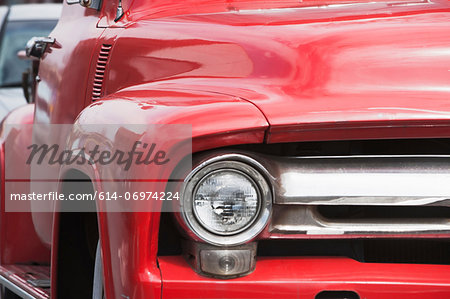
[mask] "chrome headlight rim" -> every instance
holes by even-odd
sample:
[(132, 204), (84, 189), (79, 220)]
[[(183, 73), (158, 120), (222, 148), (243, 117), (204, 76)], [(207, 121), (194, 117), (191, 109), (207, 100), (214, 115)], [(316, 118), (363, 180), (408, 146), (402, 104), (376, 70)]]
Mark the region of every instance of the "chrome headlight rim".
[[(199, 239), (213, 245), (222, 246), (232, 246), (244, 244), (254, 239), (267, 225), (272, 211), (272, 191), (267, 180), (267, 171), (258, 162), (253, 159), (243, 155), (228, 154), (212, 158), (202, 163), (198, 166), (186, 177), (181, 194), (181, 210), (182, 218), (187, 226), (194, 234)], [(259, 206), (258, 211), (250, 223), (237, 231), (229, 234), (222, 234), (214, 233), (203, 226), (197, 218), (194, 211), (193, 202), (194, 193), (199, 183), (213, 172), (219, 171), (235, 171), (251, 179), (258, 193), (259, 199)]]

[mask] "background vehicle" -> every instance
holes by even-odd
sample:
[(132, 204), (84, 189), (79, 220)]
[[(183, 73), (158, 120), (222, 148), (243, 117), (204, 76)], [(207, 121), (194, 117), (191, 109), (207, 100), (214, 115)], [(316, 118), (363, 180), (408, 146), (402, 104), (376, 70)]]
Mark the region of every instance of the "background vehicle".
[[(1, 216), (0, 281), (18, 294), (40, 298), (102, 298), (182, 298), (450, 298), (449, 192), (450, 104), (449, 100), (450, 8), (449, 1), (289, 1), (115, 0), (99, 3), (93, 0), (86, 9), (74, 1), (65, 2), (61, 19), (48, 39), (36, 39), (31, 49), (41, 60), (36, 103), (16, 109), (5, 119), (1, 136), (5, 199)], [(120, 195), (171, 191), (180, 192), (180, 201), (153, 200), (133, 210), (105, 212), (98, 201), (95, 213), (37, 212), (7, 213), (6, 207), (12, 187), (21, 192), (34, 192), (36, 187), (27, 180), (27, 146), (42, 136), (23, 127), (5, 130), (7, 124), (60, 125), (74, 125), (73, 130), (64, 134), (64, 149), (91, 149), (97, 146), (112, 153), (130, 140), (163, 144), (173, 163), (170, 167), (134, 166), (125, 171), (123, 165), (55, 165), (56, 179), (49, 180), (61, 194), (108, 192)], [(156, 130), (130, 130), (133, 124), (170, 126), (184, 123), (191, 126), (192, 166), (183, 170), (187, 157), (176, 155), (187, 142)], [(77, 178), (85, 183), (84, 188), (71, 184)], [(163, 213), (173, 207), (180, 209), (173, 213)]]
[(30, 5), (16, 5), (9, 7), (6, 6), (0, 7), (0, 20), (2, 25), (0, 41), (0, 119), (4, 118), (8, 112), (19, 106), (26, 104), (22, 88), (22, 74), (29, 66), (29, 61), (21, 60), (17, 57), (17, 53), (25, 48), (27, 41), (34, 36), (47, 36), (56, 24), (61, 12), (62, 5), (58, 4), (36, 4)]

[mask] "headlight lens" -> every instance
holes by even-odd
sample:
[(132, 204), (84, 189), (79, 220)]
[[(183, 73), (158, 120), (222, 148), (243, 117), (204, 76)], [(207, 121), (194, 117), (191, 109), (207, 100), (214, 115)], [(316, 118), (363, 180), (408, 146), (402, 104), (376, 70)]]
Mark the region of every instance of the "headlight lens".
[(205, 228), (214, 233), (226, 235), (240, 232), (250, 225), (254, 221), (260, 206), (260, 197), (258, 188), (253, 180), (245, 174), (235, 170), (219, 170), (203, 178), (198, 184), (194, 192), (193, 201), (193, 208), (195, 215), (199, 221)]
[(254, 160), (247, 156), (236, 154), (230, 154), (211, 158), (203, 162), (187, 176), (182, 189), (181, 212), (181, 218), (186, 226), (187, 232), (196, 240), (200, 239), (214, 245), (223, 246), (233, 246), (249, 242), (259, 234), (267, 224), (271, 213), (272, 196), (270, 187), (262, 173), (268, 174), (263, 167)]

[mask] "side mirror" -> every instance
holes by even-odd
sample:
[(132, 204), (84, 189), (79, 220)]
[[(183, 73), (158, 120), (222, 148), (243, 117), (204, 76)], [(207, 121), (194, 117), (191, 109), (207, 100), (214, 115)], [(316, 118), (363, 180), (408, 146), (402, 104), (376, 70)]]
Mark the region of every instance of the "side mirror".
[(27, 42), (26, 49), (26, 56), (29, 57), (34, 57), (40, 59), (46, 50), (49, 45), (53, 45), (56, 41), (54, 38), (48, 37), (33, 37)]

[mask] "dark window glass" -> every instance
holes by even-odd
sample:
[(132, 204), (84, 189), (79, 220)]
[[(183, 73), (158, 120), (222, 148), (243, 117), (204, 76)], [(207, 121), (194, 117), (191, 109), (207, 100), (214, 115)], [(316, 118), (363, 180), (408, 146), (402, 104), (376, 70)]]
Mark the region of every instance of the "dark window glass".
[(23, 71), (29, 66), (29, 62), (25, 60), (22, 60), (17, 57), (17, 52), (24, 49), (26, 44), (29, 39), (35, 36), (48, 36), (49, 34), (56, 24), (57, 20), (45, 20), (31, 21), (12, 21), (7, 23), (0, 44), (0, 86), (20, 86), (21, 84)]

